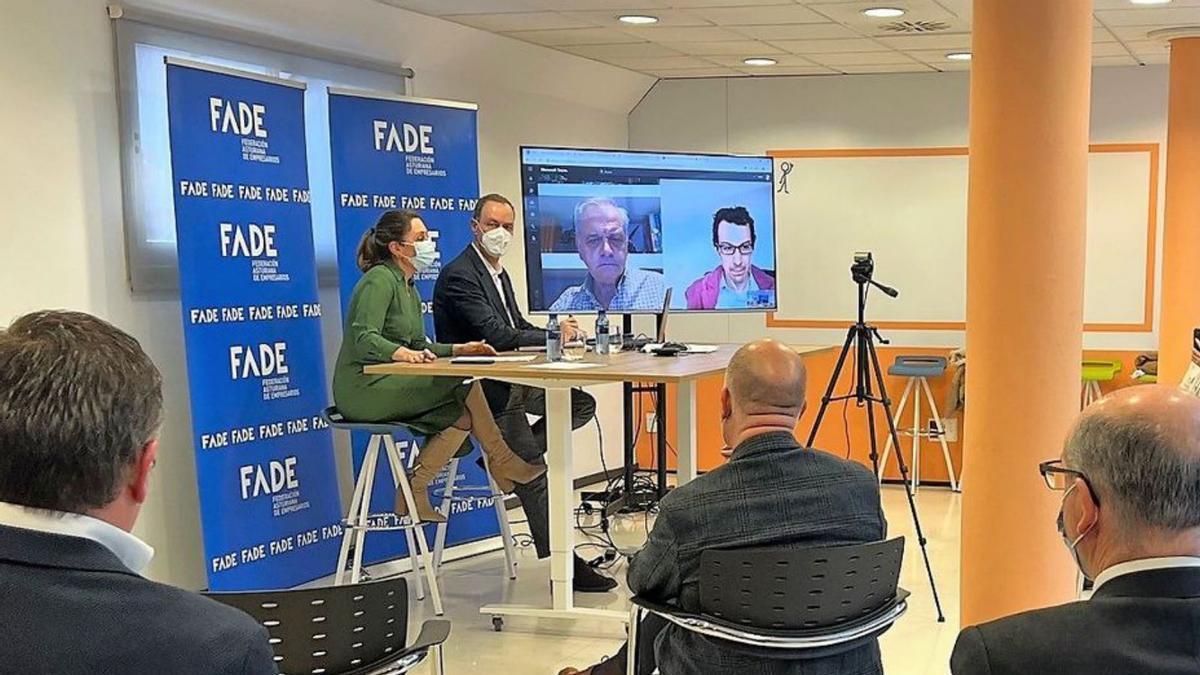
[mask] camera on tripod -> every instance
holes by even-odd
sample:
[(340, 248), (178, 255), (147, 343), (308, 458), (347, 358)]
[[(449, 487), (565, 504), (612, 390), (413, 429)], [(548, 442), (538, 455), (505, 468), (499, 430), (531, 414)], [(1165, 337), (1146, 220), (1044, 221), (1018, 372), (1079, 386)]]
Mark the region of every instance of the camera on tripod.
[(900, 293), (895, 289), (879, 283), (873, 279), (875, 265), (872, 252), (866, 252), (854, 252), (853, 262), (850, 268), (853, 281), (860, 287), (861, 302), (865, 302), (865, 287), (869, 285), (877, 288), (893, 299)]
[(855, 252), (853, 262), (850, 268), (851, 274), (854, 281), (859, 284), (866, 284), (871, 282), (874, 270), (874, 264), (872, 252)]

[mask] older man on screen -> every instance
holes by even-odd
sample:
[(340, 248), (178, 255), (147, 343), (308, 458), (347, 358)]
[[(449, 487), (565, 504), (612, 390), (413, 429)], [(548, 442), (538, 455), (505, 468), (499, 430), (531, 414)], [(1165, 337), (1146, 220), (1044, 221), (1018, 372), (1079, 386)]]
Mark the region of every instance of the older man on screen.
[(587, 276), (582, 284), (567, 288), (550, 307), (550, 312), (591, 311), (602, 309), (611, 311), (654, 310), (661, 308), (666, 292), (666, 285), (662, 274), (655, 271), (627, 267), (629, 237), (628, 233), (629, 219), (628, 212), (609, 198), (590, 198), (578, 204), (574, 212), (574, 225), (577, 250), (587, 269)]
[(1200, 672), (1200, 639), (1196, 623), (1200, 620), (1200, 400), (1171, 387), (1146, 385), (1121, 390), (1087, 408), (1068, 439), (1061, 459), (1043, 462), (1039, 468), (1049, 488), (1061, 492), (1062, 500), (1056, 526), (1081, 573), (1096, 582), (1090, 599), (1024, 613), (964, 629), (955, 646), (950, 666), (955, 675), (1097, 674), (1180, 675)]

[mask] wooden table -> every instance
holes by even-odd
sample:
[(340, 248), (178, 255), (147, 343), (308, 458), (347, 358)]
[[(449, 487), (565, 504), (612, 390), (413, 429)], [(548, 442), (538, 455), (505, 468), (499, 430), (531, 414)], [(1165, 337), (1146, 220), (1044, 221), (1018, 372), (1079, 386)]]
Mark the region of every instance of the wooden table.
[[(453, 364), (449, 358), (426, 364), (389, 363), (364, 367), (367, 374), (411, 374), (458, 377), (465, 379), (485, 378), (546, 389), (547, 471), (550, 513), (552, 607), (518, 605), (491, 605), (481, 608), (480, 613), (494, 617), (519, 616), (542, 618), (609, 620), (627, 623), (628, 613), (575, 607), (573, 601), (574, 510), (575, 506), (571, 414), (571, 392), (573, 388), (606, 383), (633, 382), (674, 384), (678, 388), (674, 411), (677, 416), (677, 480), (680, 485), (696, 477), (696, 390), (699, 379), (724, 372), (738, 345), (721, 345), (716, 352), (668, 358), (633, 352), (601, 356), (589, 353), (579, 362), (597, 365), (572, 370), (545, 368), (546, 362), (541, 354), (532, 362), (513, 362)], [(830, 346), (794, 345), (799, 354), (808, 355), (830, 350)]]

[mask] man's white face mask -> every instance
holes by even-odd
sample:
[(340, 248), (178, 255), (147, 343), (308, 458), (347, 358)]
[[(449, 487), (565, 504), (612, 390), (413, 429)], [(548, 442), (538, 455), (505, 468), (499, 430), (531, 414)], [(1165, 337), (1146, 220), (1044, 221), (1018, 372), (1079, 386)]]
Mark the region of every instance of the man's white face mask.
[(503, 227), (497, 227), (481, 235), (481, 244), (483, 248), (488, 254), (498, 258), (503, 257), (507, 251), (513, 239), (513, 234)]

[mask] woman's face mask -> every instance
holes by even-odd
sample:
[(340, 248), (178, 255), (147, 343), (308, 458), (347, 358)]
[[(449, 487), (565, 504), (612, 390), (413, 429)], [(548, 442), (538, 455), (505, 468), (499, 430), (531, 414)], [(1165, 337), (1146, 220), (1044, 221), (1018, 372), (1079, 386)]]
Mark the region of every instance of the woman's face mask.
[(417, 273), (422, 272), (431, 267), (437, 258), (436, 243), (432, 240), (422, 240), (408, 243), (413, 247), (415, 252), (412, 256), (406, 256)]

